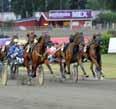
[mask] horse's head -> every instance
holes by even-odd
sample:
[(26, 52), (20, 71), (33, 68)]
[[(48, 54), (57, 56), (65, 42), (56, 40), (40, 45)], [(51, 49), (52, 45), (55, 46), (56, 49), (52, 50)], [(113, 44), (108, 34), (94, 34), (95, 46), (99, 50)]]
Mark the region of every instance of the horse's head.
[(81, 43), (81, 36), (79, 32), (77, 32), (74, 36), (74, 42), (77, 46), (78, 45)]
[(46, 40), (44, 36), (40, 36), (38, 40), (38, 43), (43, 45), (44, 43), (45, 45)]
[(99, 34), (97, 34), (93, 36), (94, 44), (96, 44), (96, 46), (100, 46), (102, 44), (101, 35)]

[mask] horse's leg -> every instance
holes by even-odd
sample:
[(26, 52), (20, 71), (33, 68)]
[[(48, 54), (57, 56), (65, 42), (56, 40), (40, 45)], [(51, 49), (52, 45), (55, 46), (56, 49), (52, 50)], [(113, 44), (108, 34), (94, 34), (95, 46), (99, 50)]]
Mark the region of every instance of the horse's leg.
[(71, 77), (70, 66), (70, 61), (69, 61), (65, 63), (67, 64), (66, 65), (68, 70), (68, 74), (70, 74), (70, 79)]
[[(70, 71), (70, 62), (68, 62), (64, 64), (64, 72), (69, 75), (71, 74)], [(66, 68), (67, 66), (67, 70), (66, 72)]]
[(89, 77), (86, 72), (83, 65), (82, 60), (82, 58), (80, 58), (79, 60), (78, 58), (78, 63), (80, 66), (80, 67), (82, 70), (85, 77)]
[(32, 68), (32, 77), (35, 78), (36, 77), (36, 73), (37, 65), (36, 63), (33, 63)]
[(45, 60), (45, 63), (53, 77), (54, 80), (56, 77), (51, 67), (51, 65), (50, 65), (48, 60)]
[(64, 63), (64, 73), (68, 74), (68, 72), (66, 70), (66, 63)]
[(101, 53), (99, 52), (97, 53), (96, 51), (97, 58), (97, 62), (100, 68), (98, 69), (100, 72), (100, 78), (103, 79), (104, 77), (104, 73), (103, 75), (102, 68), (101, 57)]
[(65, 76), (66, 64), (61, 61), (60, 62), (60, 67), (61, 77), (65, 79), (67, 78)]
[(98, 79), (103, 80), (104, 78), (104, 76), (101, 68), (100, 65), (98, 63), (99, 66), (97, 67), (96, 68), (97, 75)]
[[(75, 76), (74, 74), (75, 82), (77, 82), (79, 78), (78, 79), (79, 75), (78, 69), (79, 63), (77, 61), (77, 65), (74, 65), (74, 69), (73, 67), (74, 71), (75, 74), (76, 72), (76, 74)], [(76, 79), (75, 77), (76, 76)]]
[(98, 63), (97, 64), (97, 60), (93, 57), (91, 57), (92, 62), (95, 64), (96, 68), (95, 71), (96, 69), (97, 76), (100, 80), (101, 77), (101, 69)]
[(48, 61), (49, 60), (45, 60), (45, 63), (49, 70), (51, 74), (55, 74), (54, 73)]
[(104, 75), (101, 69), (101, 80), (105, 79), (104, 78)]
[(103, 80), (104, 78), (104, 73), (102, 71), (102, 66), (103, 65), (99, 64), (100, 68), (101, 79)]
[(24, 64), (27, 70), (28, 77), (29, 75), (30, 77), (30, 70), (31, 72), (30, 67), (30, 66), (28, 61), (24, 61)]
[(63, 72), (65, 74), (63, 75), (68, 74), (66, 71), (66, 63), (64, 61), (63, 63), (61, 59), (60, 64), (60, 72)]
[[(27, 84), (30, 85), (31, 85), (32, 75), (32, 70), (31, 69), (33, 68), (30, 68), (30, 65), (27, 60), (25, 63), (24, 61), (24, 64), (27, 70), (27, 76), (28, 74), (27, 78), (28, 76), (27, 80)], [(24, 84), (24, 83), (23, 82), (23, 84)]]
[(94, 78), (96, 77), (96, 75), (93, 69), (93, 62), (91, 60), (91, 63), (90, 68)]

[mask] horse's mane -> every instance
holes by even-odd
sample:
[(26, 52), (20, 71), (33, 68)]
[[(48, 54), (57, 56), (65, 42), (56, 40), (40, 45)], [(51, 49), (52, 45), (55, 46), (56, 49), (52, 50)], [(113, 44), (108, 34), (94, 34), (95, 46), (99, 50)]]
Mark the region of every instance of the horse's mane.
[[(99, 44), (97, 44), (97, 46), (95, 48), (95, 53), (97, 60), (98, 63), (101, 67), (101, 48)], [(86, 53), (88, 54), (89, 52), (90, 46), (93, 46), (91, 45), (96, 44), (95, 40), (96, 36), (93, 36), (93, 38), (90, 42), (87, 47)]]
[(77, 46), (80, 42), (80, 37), (81, 39), (80, 34), (78, 31), (76, 34), (75, 32), (74, 38), (74, 42)]
[(42, 39), (42, 37), (41, 35), (38, 39), (38, 42), (39, 44)]

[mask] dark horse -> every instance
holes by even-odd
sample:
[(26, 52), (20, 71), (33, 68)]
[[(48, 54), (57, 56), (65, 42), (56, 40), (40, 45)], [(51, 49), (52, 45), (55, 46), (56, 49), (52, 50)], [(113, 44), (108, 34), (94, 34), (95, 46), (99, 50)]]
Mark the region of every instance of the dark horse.
[[(28, 75), (30, 77), (34, 77), (32, 78), (36, 77), (36, 71), (38, 66), (44, 63), (46, 64), (49, 69), (52, 75), (53, 73), (53, 72), (50, 65), (49, 64), (47, 57), (46, 48), (46, 42), (45, 44), (46, 40), (44, 36), (41, 36), (38, 40), (38, 41), (33, 47), (31, 52), (27, 52), (27, 48), (25, 48), (24, 55), (24, 65), (26, 66)], [(30, 67), (31, 64), (31, 69)]]
[[(93, 74), (93, 77), (96, 77), (96, 75), (98, 79), (101, 79), (101, 77), (104, 77), (102, 71), (101, 55), (101, 39), (99, 34), (97, 34), (93, 36), (93, 38), (89, 43), (87, 47), (87, 51), (86, 52), (87, 56), (91, 63), (91, 64), (90, 68)], [(95, 70), (94, 72), (93, 65), (95, 65)]]

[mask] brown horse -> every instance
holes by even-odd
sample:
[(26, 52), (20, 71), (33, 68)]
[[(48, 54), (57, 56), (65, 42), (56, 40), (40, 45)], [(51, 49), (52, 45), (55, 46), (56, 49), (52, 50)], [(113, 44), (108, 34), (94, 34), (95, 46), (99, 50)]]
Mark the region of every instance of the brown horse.
[[(88, 59), (90, 60), (91, 64), (90, 68), (92, 72), (94, 78), (95, 77), (97, 76), (98, 79), (101, 79), (101, 77), (104, 77), (102, 71), (101, 55), (100, 49), (101, 47), (101, 39), (99, 34), (97, 34), (93, 36), (93, 38), (89, 43), (87, 47), (87, 51), (86, 51)], [(93, 66), (94, 64), (96, 68), (95, 67), (95, 71), (94, 72)]]
[(7, 58), (7, 54), (8, 46), (5, 45), (1, 47), (0, 50), (0, 60), (2, 60), (2, 61)]
[[(55, 57), (59, 58), (60, 62), (59, 60), (60, 65), (60, 69), (62, 77), (65, 78), (66, 67), (67, 65), (68, 71), (68, 72), (66, 73), (71, 74), (70, 71), (70, 64), (75, 63), (76, 61), (77, 65), (77, 68), (79, 64), (81, 68), (84, 73), (85, 77), (89, 77), (88, 76), (86, 73), (82, 64), (82, 58), (83, 56), (81, 44), (81, 37), (80, 33), (77, 33), (73, 36), (71, 36), (71, 40), (70, 43), (69, 43), (65, 46), (63, 51), (60, 49), (59, 49), (55, 52), (54, 57)], [(62, 65), (62, 59), (66, 60), (65, 61)], [(76, 76), (76, 82), (78, 78)], [(77, 70), (78, 72), (78, 67)]]
[(6, 46), (2, 46), (0, 49), (0, 80), (2, 83), (2, 85), (7, 85), (8, 74), (7, 69), (8, 68), (7, 63), (7, 47)]
[[(47, 57), (46, 48), (45, 37), (43, 36), (41, 36), (38, 41), (33, 47), (31, 52), (28, 51), (27, 53), (27, 48), (25, 48), (24, 55), (24, 65), (26, 66), (28, 75), (30, 77), (36, 77), (36, 71), (38, 66), (45, 63), (50, 71), (52, 75), (53, 73), (53, 72), (50, 65), (49, 64)], [(30, 67), (31, 64), (31, 69)]]

